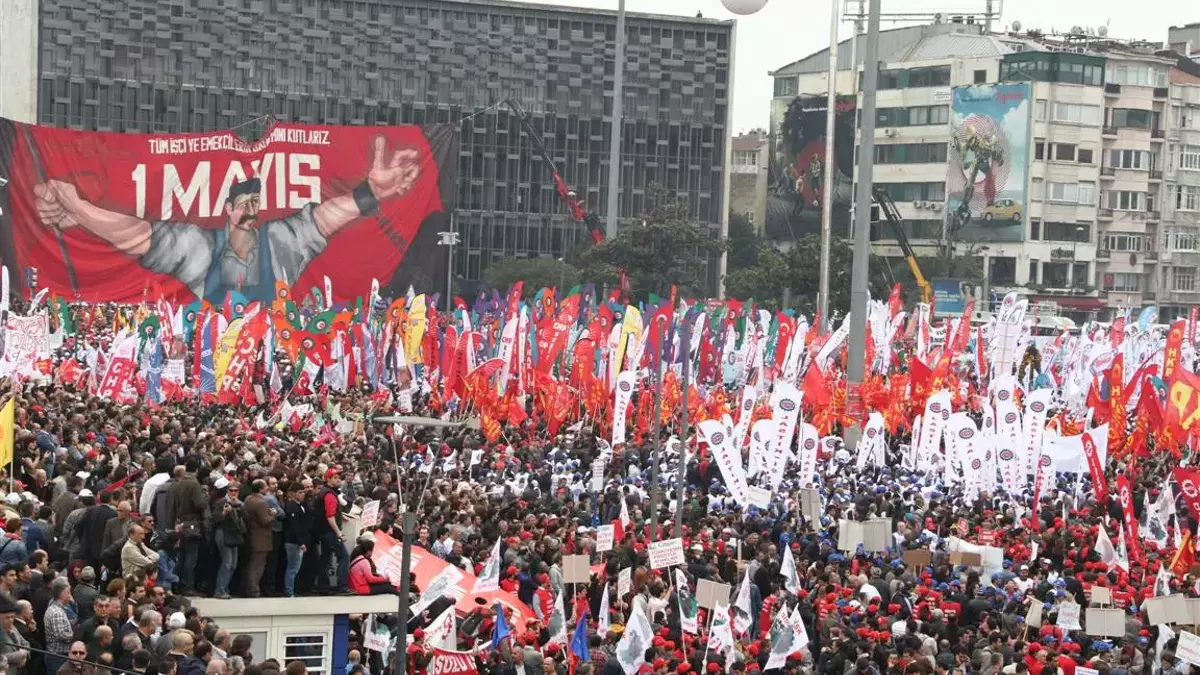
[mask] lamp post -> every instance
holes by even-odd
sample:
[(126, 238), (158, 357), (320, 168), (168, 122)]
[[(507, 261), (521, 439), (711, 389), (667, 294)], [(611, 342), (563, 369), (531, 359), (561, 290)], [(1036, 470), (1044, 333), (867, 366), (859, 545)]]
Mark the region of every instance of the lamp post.
[[(453, 247), (460, 242), (459, 234), (453, 230), (447, 231), (439, 232), (439, 245), (447, 246), (447, 262), (446, 293), (445, 310), (448, 315), (453, 310), (452, 297)], [(453, 228), (453, 215), (451, 221)]]
[[(865, 374), (866, 316), (869, 297), (868, 281), (869, 277), (871, 188), (873, 180), (877, 91), (879, 68), (879, 40), (881, 0), (870, 0), (864, 49), (864, 71), (862, 80), (861, 141), (859, 147), (859, 172), (855, 197), (856, 205), (854, 216), (854, 242), (851, 289), (851, 308), (847, 371), (847, 409), (852, 415), (861, 413), (860, 387)], [(856, 423), (843, 430), (844, 441), (848, 447), (855, 447), (862, 431)]]
[(623, 117), (623, 88), (626, 39), (626, 0), (618, 0), (618, 7), (614, 54), (614, 68), (612, 114), (610, 140), (608, 186), (606, 222), (606, 238), (611, 240), (617, 236), (620, 181), (620, 153)]

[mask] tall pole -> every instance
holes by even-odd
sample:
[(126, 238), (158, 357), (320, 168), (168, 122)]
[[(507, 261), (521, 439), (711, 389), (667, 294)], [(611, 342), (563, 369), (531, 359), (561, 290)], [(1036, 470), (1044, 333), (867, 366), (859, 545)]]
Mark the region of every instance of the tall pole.
[(822, 324), (819, 328), (826, 330), (830, 325), (829, 310), (831, 249), (832, 237), (832, 211), (834, 187), (838, 173), (835, 156), (835, 131), (837, 88), (839, 0), (830, 0), (830, 32), (827, 97), (827, 105), (824, 165), (822, 169), (823, 183), (822, 202), (821, 243), (819, 270), (820, 279), (819, 283), (818, 314)]
[(439, 244), (446, 246), (448, 259), (447, 266), (445, 311), (448, 315), (453, 311), (452, 294), (453, 247), (459, 242), (459, 235), (453, 228), (453, 213), (451, 216), (451, 230), (438, 233), (440, 237)]
[[(852, 416), (861, 416), (860, 387), (865, 375), (865, 355), (866, 317), (869, 294), (868, 286), (870, 245), (869, 235), (873, 177), (876, 117), (876, 95), (878, 82), (879, 34), (881, 0), (870, 0), (864, 54), (864, 65), (861, 116), (861, 141), (859, 147), (859, 171), (856, 186), (856, 204), (854, 224), (854, 243), (851, 290), (851, 308), (847, 376), (847, 407)], [(848, 448), (856, 445), (861, 434), (856, 418), (855, 423), (844, 429), (843, 436)]]
[(397, 641), (393, 671), (397, 675), (405, 675), (407, 644), (407, 629), (410, 599), (410, 581), (413, 532), (415, 525), (415, 513), (406, 509), (401, 515), (402, 525), (402, 557), (401, 566), (402, 570), (399, 597), (398, 617), (399, 621)]
[(690, 323), (685, 311), (679, 331), (680, 348), (683, 358), (681, 368), (681, 390), (680, 435), (681, 443), (677, 471), (677, 504), (673, 538), (680, 538), (682, 534), (682, 525), (686, 492), (687, 449), (689, 428), (688, 406), (690, 377)]
[(606, 224), (606, 238), (611, 240), (617, 236), (620, 183), (620, 157), (623, 111), (623, 89), (626, 36), (626, 0), (619, 0), (614, 51), (614, 74), (609, 159), (609, 167)]
[(662, 341), (666, 337), (664, 329), (653, 351), (655, 379), (654, 406), (651, 421), (652, 444), (651, 459), (651, 486), (649, 511), (650, 519), (650, 541), (656, 541), (658, 530), (658, 513), (661, 491), (659, 486), (660, 440), (661, 401), (663, 388), (662, 379)]

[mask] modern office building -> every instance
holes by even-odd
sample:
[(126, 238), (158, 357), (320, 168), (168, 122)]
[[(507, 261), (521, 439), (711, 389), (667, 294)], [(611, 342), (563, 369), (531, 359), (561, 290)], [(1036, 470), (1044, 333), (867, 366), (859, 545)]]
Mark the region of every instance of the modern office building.
[[(528, 112), (565, 180), (602, 218), (606, 211), (616, 28), (616, 12), (487, 0), (4, 0), (0, 5), (0, 111), (12, 119), (81, 129), (150, 132), (192, 132), (232, 128), (267, 114), (286, 121), (345, 125), (461, 123), (457, 225), (462, 238), (454, 265), (466, 279), (477, 279), (490, 262), (507, 257), (561, 257), (588, 238), (583, 227), (570, 219), (555, 194), (550, 169), (537, 158), (517, 119), (502, 102), (515, 98)], [(687, 199), (696, 220), (716, 228), (727, 218), (730, 111), (735, 33), (733, 22), (631, 13), (627, 21), (619, 217), (630, 221), (642, 213), (646, 186), (657, 182)]]
[[(1200, 252), (1200, 222), (1189, 213), (1200, 206), (1192, 197), (1192, 165), (1200, 167), (1199, 137), (1186, 137), (1188, 127), (1200, 131), (1196, 110), (1199, 89), (1196, 64), (1157, 44), (1122, 42), (1081, 31), (1065, 36), (1046, 36), (1035, 31), (987, 34), (980, 24), (946, 23), (882, 31), (877, 118), (875, 184), (886, 186), (900, 212), (904, 229), (920, 256), (942, 252), (979, 257), (984, 279), (973, 280), (979, 300), (1014, 289), (1076, 318), (1105, 318), (1116, 310), (1158, 303), (1167, 317), (1174, 307), (1200, 303), (1191, 251)], [(957, 114), (953, 88), (965, 85), (993, 85), (997, 88), (1028, 82), (1027, 138), (1009, 138), (1010, 161), (1022, 161), (1027, 184), (1006, 186), (1024, 198), (994, 201), (981, 223), (960, 233), (947, 226), (947, 181), (955, 179), (946, 162)], [(821, 52), (777, 70), (771, 127), (778, 135), (797, 96), (822, 94), (826, 90), (827, 52)], [(849, 39), (839, 49), (839, 92), (854, 92)], [(882, 224), (873, 231), (875, 253), (892, 258), (901, 256), (893, 235)]]

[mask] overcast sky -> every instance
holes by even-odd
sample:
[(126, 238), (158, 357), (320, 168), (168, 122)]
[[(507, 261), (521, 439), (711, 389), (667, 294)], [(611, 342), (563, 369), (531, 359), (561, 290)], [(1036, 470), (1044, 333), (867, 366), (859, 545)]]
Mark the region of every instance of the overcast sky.
[[(767, 73), (827, 46), (829, 39), (829, 0), (768, 0), (767, 7), (755, 15), (740, 18), (738, 22), (733, 111), (735, 132), (767, 126), (772, 85)], [(1036, 27), (1048, 32), (1052, 28), (1063, 32), (1075, 25), (1096, 27), (1108, 23), (1110, 36), (1165, 41), (1168, 26), (1200, 21), (1200, 5), (1174, 0), (1061, 0), (1055, 3), (1044, 0), (995, 0), (1004, 5), (1001, 26), (1020, 20), (1023, 29)], [(724, 9), (720, 0), (627, 0), (628, 11), (694, 16), (698, 10), (707, 18), (736, 18)], [(916, 11), (967, 10), (984, 7), (985, 0), (929, 0), (883, 0), (883, 12)], [(618, 0), (531, 0), (547, 4), (616, 9)], [(842, 38), (850, 35), (849, 25), (842, 24)]]

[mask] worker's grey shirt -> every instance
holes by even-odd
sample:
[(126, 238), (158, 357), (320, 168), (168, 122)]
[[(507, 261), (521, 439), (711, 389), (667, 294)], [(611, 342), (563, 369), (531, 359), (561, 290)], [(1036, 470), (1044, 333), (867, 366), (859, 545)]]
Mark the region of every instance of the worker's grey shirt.
[[(152, 272), (170, 275), (184, 284), (199, 298), (204, 297), (206, 279), (215, 255), (220, 255), (221, 282), (227, 288), (256, 286), (260, 281), (257, 237), (245, 260), (239, 258), (229, 246), (218, 253), (215, 232), (190, 223), (166, 221), (153, 221), (149, 251), (141, 258), (141, 265)], [(294, 214), (262, 223), (270, 244), (271, 268), (276, 279), (294, 283), (307, 265), (326, 247), (327, 241), (318, 229), (314, 214), (316, 204), (310, 203)]]

